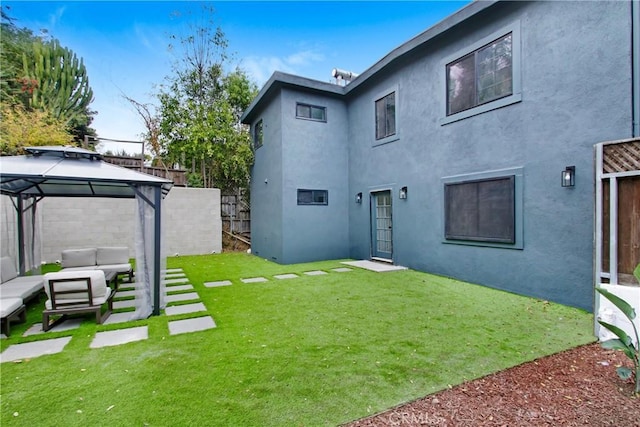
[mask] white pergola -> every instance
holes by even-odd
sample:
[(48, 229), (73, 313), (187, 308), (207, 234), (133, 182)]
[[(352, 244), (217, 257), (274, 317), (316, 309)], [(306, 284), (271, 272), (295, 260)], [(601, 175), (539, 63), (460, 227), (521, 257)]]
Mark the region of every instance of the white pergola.
[(136, 279), (142, 291), (149, 298), (143, 298), (142, 307), (137, 307), (136, 312), (139, 319), (152, 314), (159, 315), (161, 306), (161, 212), (162, 200), (168, 193), (173, 185), (172, 181), (117, 166), (103, 161), (100, 154), (92, 151), (71, 147), (53, 146), (27, 148), (27, 155), (22, 156), (0, 157), (0, 194), (11, 196), (17, 215), (18, 259), (20, 274), (24, 274), (26, 270), (25, 251), (26, 245), (25, 238), (27, 211), (35, 212), (36, 205), (43, 197), (80, 197), (135, 198), (138, 203), (137, 213), (138, 221), (136, 241)]

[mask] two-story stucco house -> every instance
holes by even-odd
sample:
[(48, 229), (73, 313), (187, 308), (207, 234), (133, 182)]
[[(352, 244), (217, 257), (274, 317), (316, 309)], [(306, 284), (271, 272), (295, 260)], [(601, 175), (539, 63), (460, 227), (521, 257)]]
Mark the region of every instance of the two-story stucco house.
[(634, 137), (638, 124), (638, 46), (633, 46), (639, 27), (638, 2), (480, 2), (471, 4), (403, 44), (344, 86), (275, 72), (243, 116), (243, 122), (251, 125), (255, 150), (251, 189), (253, 254), (283, 264), (325, 259), (375, 259), (591, 310), (593, 306), (594, 196), (594, 145), (600, 142)]

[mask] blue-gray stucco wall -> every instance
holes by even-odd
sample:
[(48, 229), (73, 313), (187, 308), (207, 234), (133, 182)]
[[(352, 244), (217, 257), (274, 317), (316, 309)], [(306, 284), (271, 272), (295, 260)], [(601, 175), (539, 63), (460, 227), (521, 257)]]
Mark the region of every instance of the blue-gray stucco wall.
[[(252, 252), (261, 257), (272, 260), (282, 259), (283, 247), (282, 232), (283, 228), (282, 187), (283, 172), (282, 161), (282, 138), (280, 97), (278, 94), (274, 99), (259, 115), (256, 121), (263, 120), (263, 145), (254, 151), (255, 158), (252, 170), (251, 191), (251, 224)], [(251, 128), (253, 133), (255, 121)]]
[[(628, 2), (514, 2), (497, 5), (465, 22), (463, 27), (451, 30), (383, 77), (359, 90), (349, 103), (349, 186), (352, 195), (385, 188), (393, 189), (394, 262), (409, 267), (588, 309), (592, 308), (593, 291), (592, 272), (594, 198), (593, 145), (600, 141), (631, 137), (630, 15)], [(442, 178), (485, 172), (507, 168), (522, 168), (522, 250), (444, 243), (443, 203), (444, 199)], [(521, 102), (451, 123), (442, 124), (445, 101), (444, 60), (480, 39), (514, 23), (521, 29)], [(388, 90), (397, 90), (398, 140), (375, 147), (373, 101)], [(368, 208), (352, 204), (350, 211), (351, 258), (369, 258), (371, 248)], [(560, 172), (568, 165), (576, 165), (576, 187), (568, 189), (560, 187)], [(398, 188), (408, 186), (409, 198), (398, 200)]]

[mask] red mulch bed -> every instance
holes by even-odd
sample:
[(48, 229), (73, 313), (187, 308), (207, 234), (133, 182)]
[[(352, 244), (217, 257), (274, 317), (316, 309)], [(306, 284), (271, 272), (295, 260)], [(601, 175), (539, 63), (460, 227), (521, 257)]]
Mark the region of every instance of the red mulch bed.
[(348, 424), (349, 427), (394, 426), (595, 426), (640, 427), (640, 397), (633, 397), (633, 381), (621, 381), (614, 370), (619, 366), (631, 367), (631, 361), (622, 353), (603, 349), (599, 344), (594, 343), (553, 355), (478, 379), (397, 407), (380, 414)]

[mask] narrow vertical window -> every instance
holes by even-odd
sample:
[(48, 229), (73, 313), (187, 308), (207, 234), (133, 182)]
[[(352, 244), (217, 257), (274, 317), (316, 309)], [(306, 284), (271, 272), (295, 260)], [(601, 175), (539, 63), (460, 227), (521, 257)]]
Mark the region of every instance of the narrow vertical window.
[(256, 149), (262, 146), (263, 144), (263, 122), (264, 121), (260, 120), (255, 124), (254, 129), (254, 149)]
[(395, 92), (393, 92), (376, 101), (375, 100), (376, 136), (377, 140), (382, 139), (395, 134), (396, 132), (396, 117), (395, 96)]

